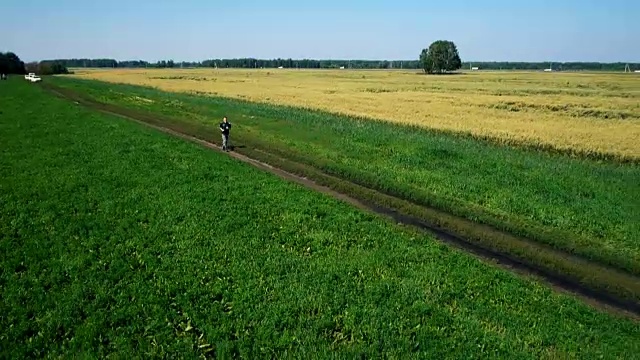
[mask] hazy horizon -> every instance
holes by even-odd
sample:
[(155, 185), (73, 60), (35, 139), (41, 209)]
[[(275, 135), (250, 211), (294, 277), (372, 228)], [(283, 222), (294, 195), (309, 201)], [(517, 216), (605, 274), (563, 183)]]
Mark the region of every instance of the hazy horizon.
[(437, 39), (454, 40), (464, 62), (563, 62), (640, 63), (640, 41), (634, 35), (640, 34), (640, 21), (634, 21), (640, 13), (640, 1), (616, 0), (607, 2), (567, 0), (561, 3), (545, 0), (523, 4), (500, 0), (428, 4), (413, 0), (389, 3), (369, 3), (359, 0), (346, 4), (333, 0), (316, 3), (277, 1), (269, 4), (253, 0), (233, 4), (227, 3), (215, 4), (202, 0), (186, 2), (140, 0), (136, 2), (117, 0), (97, 5), (77, 0), (63, 0), (51, 3), (40, 0), (9, 0), (2, 12), (0, 51), (13, 51), (26, 62), (50, 59), (75, 58), (158, 61), (167, 60), (194, 62), (217, 58), (222, 58), (368, 60), (416, 60), (421, 50)]
[[(53, 60), (70, 60), (75, 59), (98, 60), (102, 59), (109, 60), (116, 60), (117, 62), (134, 61), (145, 61), (151, 64), (160, 61), (167, 61), (172, 60), (176, 65), (182, 62), (189, 63), (199, 63), (210, 60), (222, 60), (245, 59), (252, 58), (258, 60), (267, 60), (267, 61), (280, 59), (288, 61), (288, 57), (261, 58), (248, 56), (231, 58), (213, 58), (194, 60), (171, 59), (171, 58), (148, 60), (142, 58), (122, 59), (118, 59), (111, 57), (96, 57), (92, 58), (73, 56), (72, 57), (56, 58), (44, 58), (26, 61), (23, 57), (21, 60), (26, 63)], [(559, 61), (538, 61), (516, 60), (468, 60), (462, 59), (462, 63), (538, 63), (542, 64), (549, 63), (555, 64), (570, 63), (590, 63), (613, 64), (640, 64), (640, 61), (597, 61), (581, 60)], [(351, 59), (343, 58), (290, 58), (294, 61), (310, 60), (319, 61), (408, 61), (418, 61), (417, 57), (414, 59), (369, 59), (355, 58)], [(14, 51), (10, 49), (0, 50), (0, 52)], [(21, 54), (15, 53), (19, 56)]]

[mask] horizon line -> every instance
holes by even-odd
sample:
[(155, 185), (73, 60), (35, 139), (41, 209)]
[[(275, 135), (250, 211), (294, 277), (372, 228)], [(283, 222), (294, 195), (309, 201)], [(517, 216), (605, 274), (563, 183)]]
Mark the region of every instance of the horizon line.
[[(27, 61), (23, 62), (27, 63), (47, 61), (72, 60), (113, 60), (119, 63), (137, 61), (151, 63), (155, 63), (163, 61), (172, 61), (177, 64), (182, 63), (200, 63), (213, 60), (237, 60), (252, 59), (258, 61), (290, 60), (295, 61), (340, 61), (347, 62), (352, 61), (381, 62), (385, 61), (390, 62), (419, 62), (419, 59), (390, 59), (342, 58), (302, 58), (280, 57), (265, 58), (255, 57), (224, 57), (210, 58), (199, 60), (175, 60), (171, 58), (152, 60), (148, 60), (132, 58), (123, 60), (119, 60), (115, 58), (103, 57), (97, 57), (93, 58), (87, 57), (61, 57), (59, 58), (47, 58), (39, 60)], [(569, 60), (565, 61), (547, 60), (462, 60), (462, 63), (528, 63), (532, 64), (551, 63), (565, 64), (566, 63), (582, 63), (605, 64), (640, 64), (640, 61), (614, 61), (608, 62), (588, 60)]]

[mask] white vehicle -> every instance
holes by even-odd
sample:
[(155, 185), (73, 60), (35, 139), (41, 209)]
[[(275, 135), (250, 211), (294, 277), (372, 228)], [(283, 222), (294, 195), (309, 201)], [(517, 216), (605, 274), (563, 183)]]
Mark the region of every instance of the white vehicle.
[(34, 73), (30, 73), (26, 75), (25, 74), (25, 79), (30, 81), (33, 82), (39, 82), (43, 80)]

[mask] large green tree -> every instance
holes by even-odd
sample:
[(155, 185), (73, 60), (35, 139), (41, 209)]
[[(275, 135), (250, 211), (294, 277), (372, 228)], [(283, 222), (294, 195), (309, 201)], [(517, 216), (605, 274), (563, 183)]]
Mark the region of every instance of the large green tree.
[(420, 55), (420, 62), (425, 72), (431, 74), (435, 73), (439, 74), (460, 69), (462, 64), (456, 45), (451, 41), (443, 40), (439, 40), (432, 43), (427, 49), (423, 49)]
[(24, 64), (16, 54), (11, 52), (4, 53), (0, 52), (0, 73), (5, 74), (25, 74), (25, 68)]

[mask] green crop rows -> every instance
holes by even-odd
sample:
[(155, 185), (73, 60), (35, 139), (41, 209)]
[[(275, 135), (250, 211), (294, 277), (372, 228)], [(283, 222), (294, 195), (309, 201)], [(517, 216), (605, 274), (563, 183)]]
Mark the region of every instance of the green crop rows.
[(0, 353), (2, 358), (77, 356), (175, 356), (194, 358), (204, 355), (226, 357), (236, 354), (247, 358), (355, 356), (408, 358), (411, 354), (434, 358), (620, 358), (640, 351), (638, 324), (594, 311), (574, 299), (485, 264), (472, 257), (438, 244), (427, 236), (406, 231), (324, 196), (292, 185), (219, 154), (116, 117), (102, 115), (54, 97), (33, 84), (14, 79), (0, 85), (0, 136), (2, 143), (0, 190), (0, 329)]
[(640, 186), (640, 166), (634, 163), (626, 164), (607, 162), (489, 144), (466, 137), (454, 136), (367, 120), (352, 119), (313, 111), (251, 103), (235, 100), (169, 93), (142, 87), (59, 78), (52, 82), (86, 94), (102, 102), (115, 104), (181, 119), (198, 127), (201, 137), (206, 130), (218, 142), (215, 126), (224, 113), (235, 125), (233, 139), (263, 146), (287, 158), (302, 162), (363, 185), (422, 204), (431, 206), (520, 235), (602, 264), (640, 275)]

